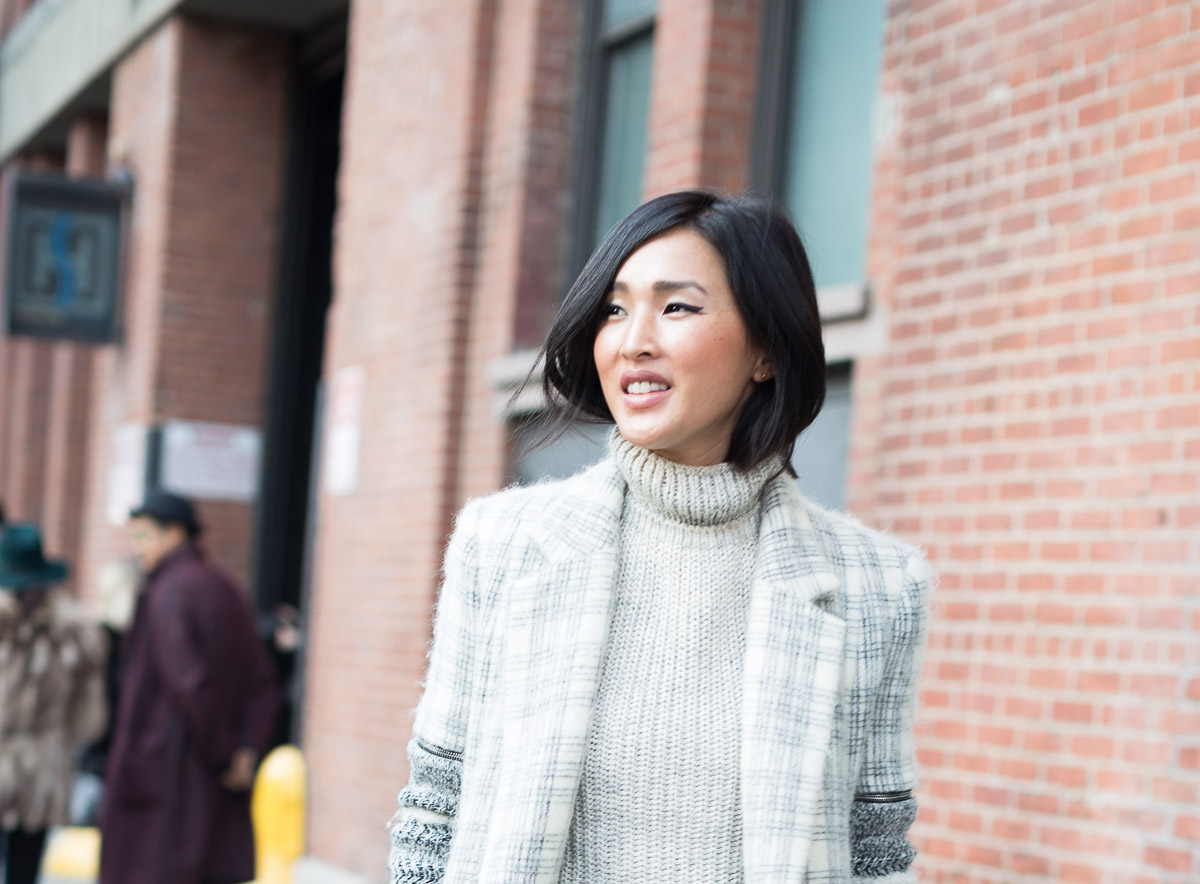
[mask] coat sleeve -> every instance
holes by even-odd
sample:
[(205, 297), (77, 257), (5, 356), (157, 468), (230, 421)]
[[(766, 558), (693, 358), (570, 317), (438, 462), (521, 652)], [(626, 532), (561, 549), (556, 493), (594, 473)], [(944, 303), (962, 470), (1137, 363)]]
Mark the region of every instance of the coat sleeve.
[(228, 716), (222, 714), (222, 701), (213, 677), (212, 666), (206, 655), (189, 612), (192, 594), (203, 592), (205, 588), (197, 580), (181, 579), (164, 584), (150, 611), (150, 636), (155, 666), (192, 739), (192, 744), (214, 776), (224, 770), (239, 743), (238, 736), (228, 727)]
[(474, 669), (472, 632), (478, 595), (477, 532), (478, 519), (475, 507), (469, 504), (461, 513), (446, 553), (443, 580), (437, 605), (430, 656), (423, 694), (417, 707), (414, 734), (407, 750), (412, 777), (398, 795), (398, 809), (389, 824), (391, 847), (388, 863), (389, 881), (393, 884), (432, 884), (443, 880), (452, 842), (460, 795)]
[(916, 880), (910, 866), (916, 854), (907, 833), (917, 814), (914, 728), (918, 685), (925, 643), (932, 578), (927, 562), (915, 555), (906, 562), (904, 584), (894, 616), (891, 643), (884, 669), (885, 674), (871, 713), (850, 824), (852, 872), (854, 880), (872, 884), (911, 884)]
[(275, 665), (254, 629), (253, 619), (247, 610), (245, 637), (247, 654), (246, 697), (241, 728), (237, 736), (237, 746), (253, 747), (261, 758), (271, 745), (280, 703), (280, 688)]

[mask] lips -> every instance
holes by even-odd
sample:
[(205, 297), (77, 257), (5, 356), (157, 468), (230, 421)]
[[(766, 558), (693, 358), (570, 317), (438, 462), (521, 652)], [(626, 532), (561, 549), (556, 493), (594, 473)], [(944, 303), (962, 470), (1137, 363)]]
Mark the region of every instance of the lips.
[(628, 413), (632, 413), (656, 408), (660, 403), (671, 395), (671, 386), (663, 376), (653, 372), (642, 370), (623, 373), (620, 378), (621, 398), (622, 406)]

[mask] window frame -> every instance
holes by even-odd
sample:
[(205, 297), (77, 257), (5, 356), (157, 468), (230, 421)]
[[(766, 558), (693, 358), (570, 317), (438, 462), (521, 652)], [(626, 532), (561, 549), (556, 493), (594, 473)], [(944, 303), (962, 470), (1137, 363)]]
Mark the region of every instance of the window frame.
[(787, 133), (795, 74), (795, 38), (798, 3), (794, 0), (764, 0), (760, 45), (761, 49), (753, 133), (751, 183), (754, 190), (781, 201), (785, 181), (788, 140)]
[[(761, 48), (758, 83), (752, 138), (750, 181), (754, 190), (770, 197), (787, 207), (785, 196), (791, 148), (789, 134), (795, 97), (797, 48), (802, 0), (764, 0), (760, 44)], [(867, 321), (875, 311), (873, 285), (865, 260), (873, 230), (868, 222), (861, 282), (820, 287), (817, 294), (823, 326)]]
[(596, 213), (600, 202), (598, 169), (608, 121), (606, 117), (610, 71), (613, 54), (621, 45), (654, 33), (658, 9), (632, 17), (608, 28), (603, 28), (604, 0), (592, 0), (585, 5), (582, 27), (585, 37), (583, 51), (584, 60), (580, 91), (581, 124), (577, 128), (572, 190), (576, 197), (570, 232), (570, 245), (568, 259), (569, 279), (573, 280), (582, 269), (596, 244), (593, 240)]

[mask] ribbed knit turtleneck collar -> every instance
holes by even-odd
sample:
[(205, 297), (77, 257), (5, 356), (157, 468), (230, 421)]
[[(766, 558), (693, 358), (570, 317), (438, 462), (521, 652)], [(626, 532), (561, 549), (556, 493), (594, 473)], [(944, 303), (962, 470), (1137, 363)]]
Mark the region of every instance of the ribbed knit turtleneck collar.
[(743, 472), (726, 463), (710, 466), (687, 466), (676, 463), (629, 442), (615, 429), (610, 440), (610, 447), (617, 464), (628, 485), (630, 493), (637, 501), (668, 518), (691, 525), (716, 525), (726, 523), (750, 511), (757, 503), (766, 482), (781, 471), (782, 461), (779, 457), (769, 458), (749, 471)]

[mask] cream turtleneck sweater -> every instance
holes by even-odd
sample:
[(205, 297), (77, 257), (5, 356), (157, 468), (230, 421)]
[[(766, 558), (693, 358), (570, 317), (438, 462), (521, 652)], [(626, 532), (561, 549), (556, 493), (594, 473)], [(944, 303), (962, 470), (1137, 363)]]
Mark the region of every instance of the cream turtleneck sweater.
[(739, 798), (740, 718), (748, 600), (755, 560), (761, 492), (766, 482), (781, 469), (775, 458), (746, 473), (725, 464), (709, 467), (681, 466), (633, 445), (614, 432), (611, 448), (628, 487), (620, 538), (620, 557), (613, 614), (585, 763), (560, 882), (564, 884), (658, 884), (742, 881), (742, 837)]

